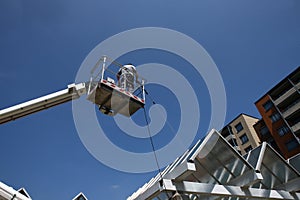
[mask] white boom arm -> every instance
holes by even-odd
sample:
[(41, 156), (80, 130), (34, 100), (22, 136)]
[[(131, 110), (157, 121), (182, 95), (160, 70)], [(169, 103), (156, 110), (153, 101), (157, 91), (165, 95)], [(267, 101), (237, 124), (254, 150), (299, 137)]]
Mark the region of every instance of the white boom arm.
[(0, 124), (2, 124), (16, 119), (48, 108), (58, 105), (59, 105), (72, 100), (78, 98), (82, 95), (86, 94), (86, 88), (85, 83), (81, 83), (77, 84), (73, 83), (73, 84), (68, 85), (67, 89), (62, 90), (57, 92), (28, 101), (8, 108), (1, 110), (0, 111)]

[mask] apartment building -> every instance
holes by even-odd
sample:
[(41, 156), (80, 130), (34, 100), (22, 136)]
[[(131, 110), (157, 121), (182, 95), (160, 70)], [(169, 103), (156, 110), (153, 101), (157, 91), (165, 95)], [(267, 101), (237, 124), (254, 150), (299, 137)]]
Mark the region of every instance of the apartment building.
[(300, 130), (300, 67), (299, 67), (291, 73), (255, 102), (257, 108), (263, 119), (253, 126), (254, 127), (261, 141), (266, 141), (278, 151), (287, 159), (299, 153), (300, 153), (300, 146), (299, 142)]
[(220, 132), (223, 137), (238, 151), (243, 155), (245, 154), (254, 148), (260, 145), (260, 140), (253, 126), (255, 124), (259, 121), (259, 119), (255, 117), (245, 114), (244, 115), (243, 113), (239, 115), (224, 127)]

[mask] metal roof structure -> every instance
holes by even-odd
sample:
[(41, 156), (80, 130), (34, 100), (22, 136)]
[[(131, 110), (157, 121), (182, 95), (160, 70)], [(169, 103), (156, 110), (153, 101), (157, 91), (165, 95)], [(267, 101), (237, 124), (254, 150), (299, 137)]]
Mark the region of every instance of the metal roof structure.
[(72, 200), (88, 200), (86, 196), (81, 192), (79, 194), (75, 196)]
[(266, 143), (252, 150), (248, 154), (241, 156), (216, 130), (212, 130), (204, 139), (200, 141), (190, 150), (186, 152), (156, 176), (130, 196), (126, 200), (168, 200), (172, 199), (177, 200), (224, 199), (236, 200), (237, 199), (300, 199), (300, 175), (299, 171), (300, 165), (300, 155), (294, 157), (288, 160), (286, 160), (282, 157), (270, 146)]
[(2, 182), (0, 182), (0, 200), (31, 200), (31, 198), (28, 194), (26, 190), (23, 188), (19, 189), (18, 191), (11, 187), (7, 185)]

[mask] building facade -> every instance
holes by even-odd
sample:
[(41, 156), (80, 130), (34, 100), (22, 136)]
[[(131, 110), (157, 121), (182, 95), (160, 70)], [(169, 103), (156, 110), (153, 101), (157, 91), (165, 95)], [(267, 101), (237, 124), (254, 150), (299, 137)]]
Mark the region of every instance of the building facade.
[(291, 73), (255, 102), (257, 108), (263, 119), (253, 126), (254, 127), (260, 139), (267, 142), (287, 159), (299, 153), (300, 153), (300, 146), (299, 142), (300, 130), (300, 67), (299, 67)]
[(260, 140), (256, 133), (255, 128), (254, 130), (253, 125), (257, 123), (260, 119), (244, 114), (240, 114), (233, 120), (224, 127), (220, 132), (223, 137), (238, 151), (243, 155), (245, 154), (254, 148), (260, 145)]

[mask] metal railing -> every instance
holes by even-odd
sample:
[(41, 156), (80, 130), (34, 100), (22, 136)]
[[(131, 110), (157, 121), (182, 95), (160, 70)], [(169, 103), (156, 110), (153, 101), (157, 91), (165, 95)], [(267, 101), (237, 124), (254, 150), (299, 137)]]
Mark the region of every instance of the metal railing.
[(95, 65), (92, 69), (90, 73), (91, 75), (88, 88), (88, 95), (98, 82), (105, 80), (137, 96), (138, 96), (145, 101), (145, 95), (144, 86), (146, 82), (145, 78), (144, 78), (138, 74), (132, 75), (133, 77), (131, 78), (125, 75), (120, 76), (119, 72), (123, 69), (124, 65), (121, 64), (114, 60), (113, 60), (107, 56), (102, 56)]

